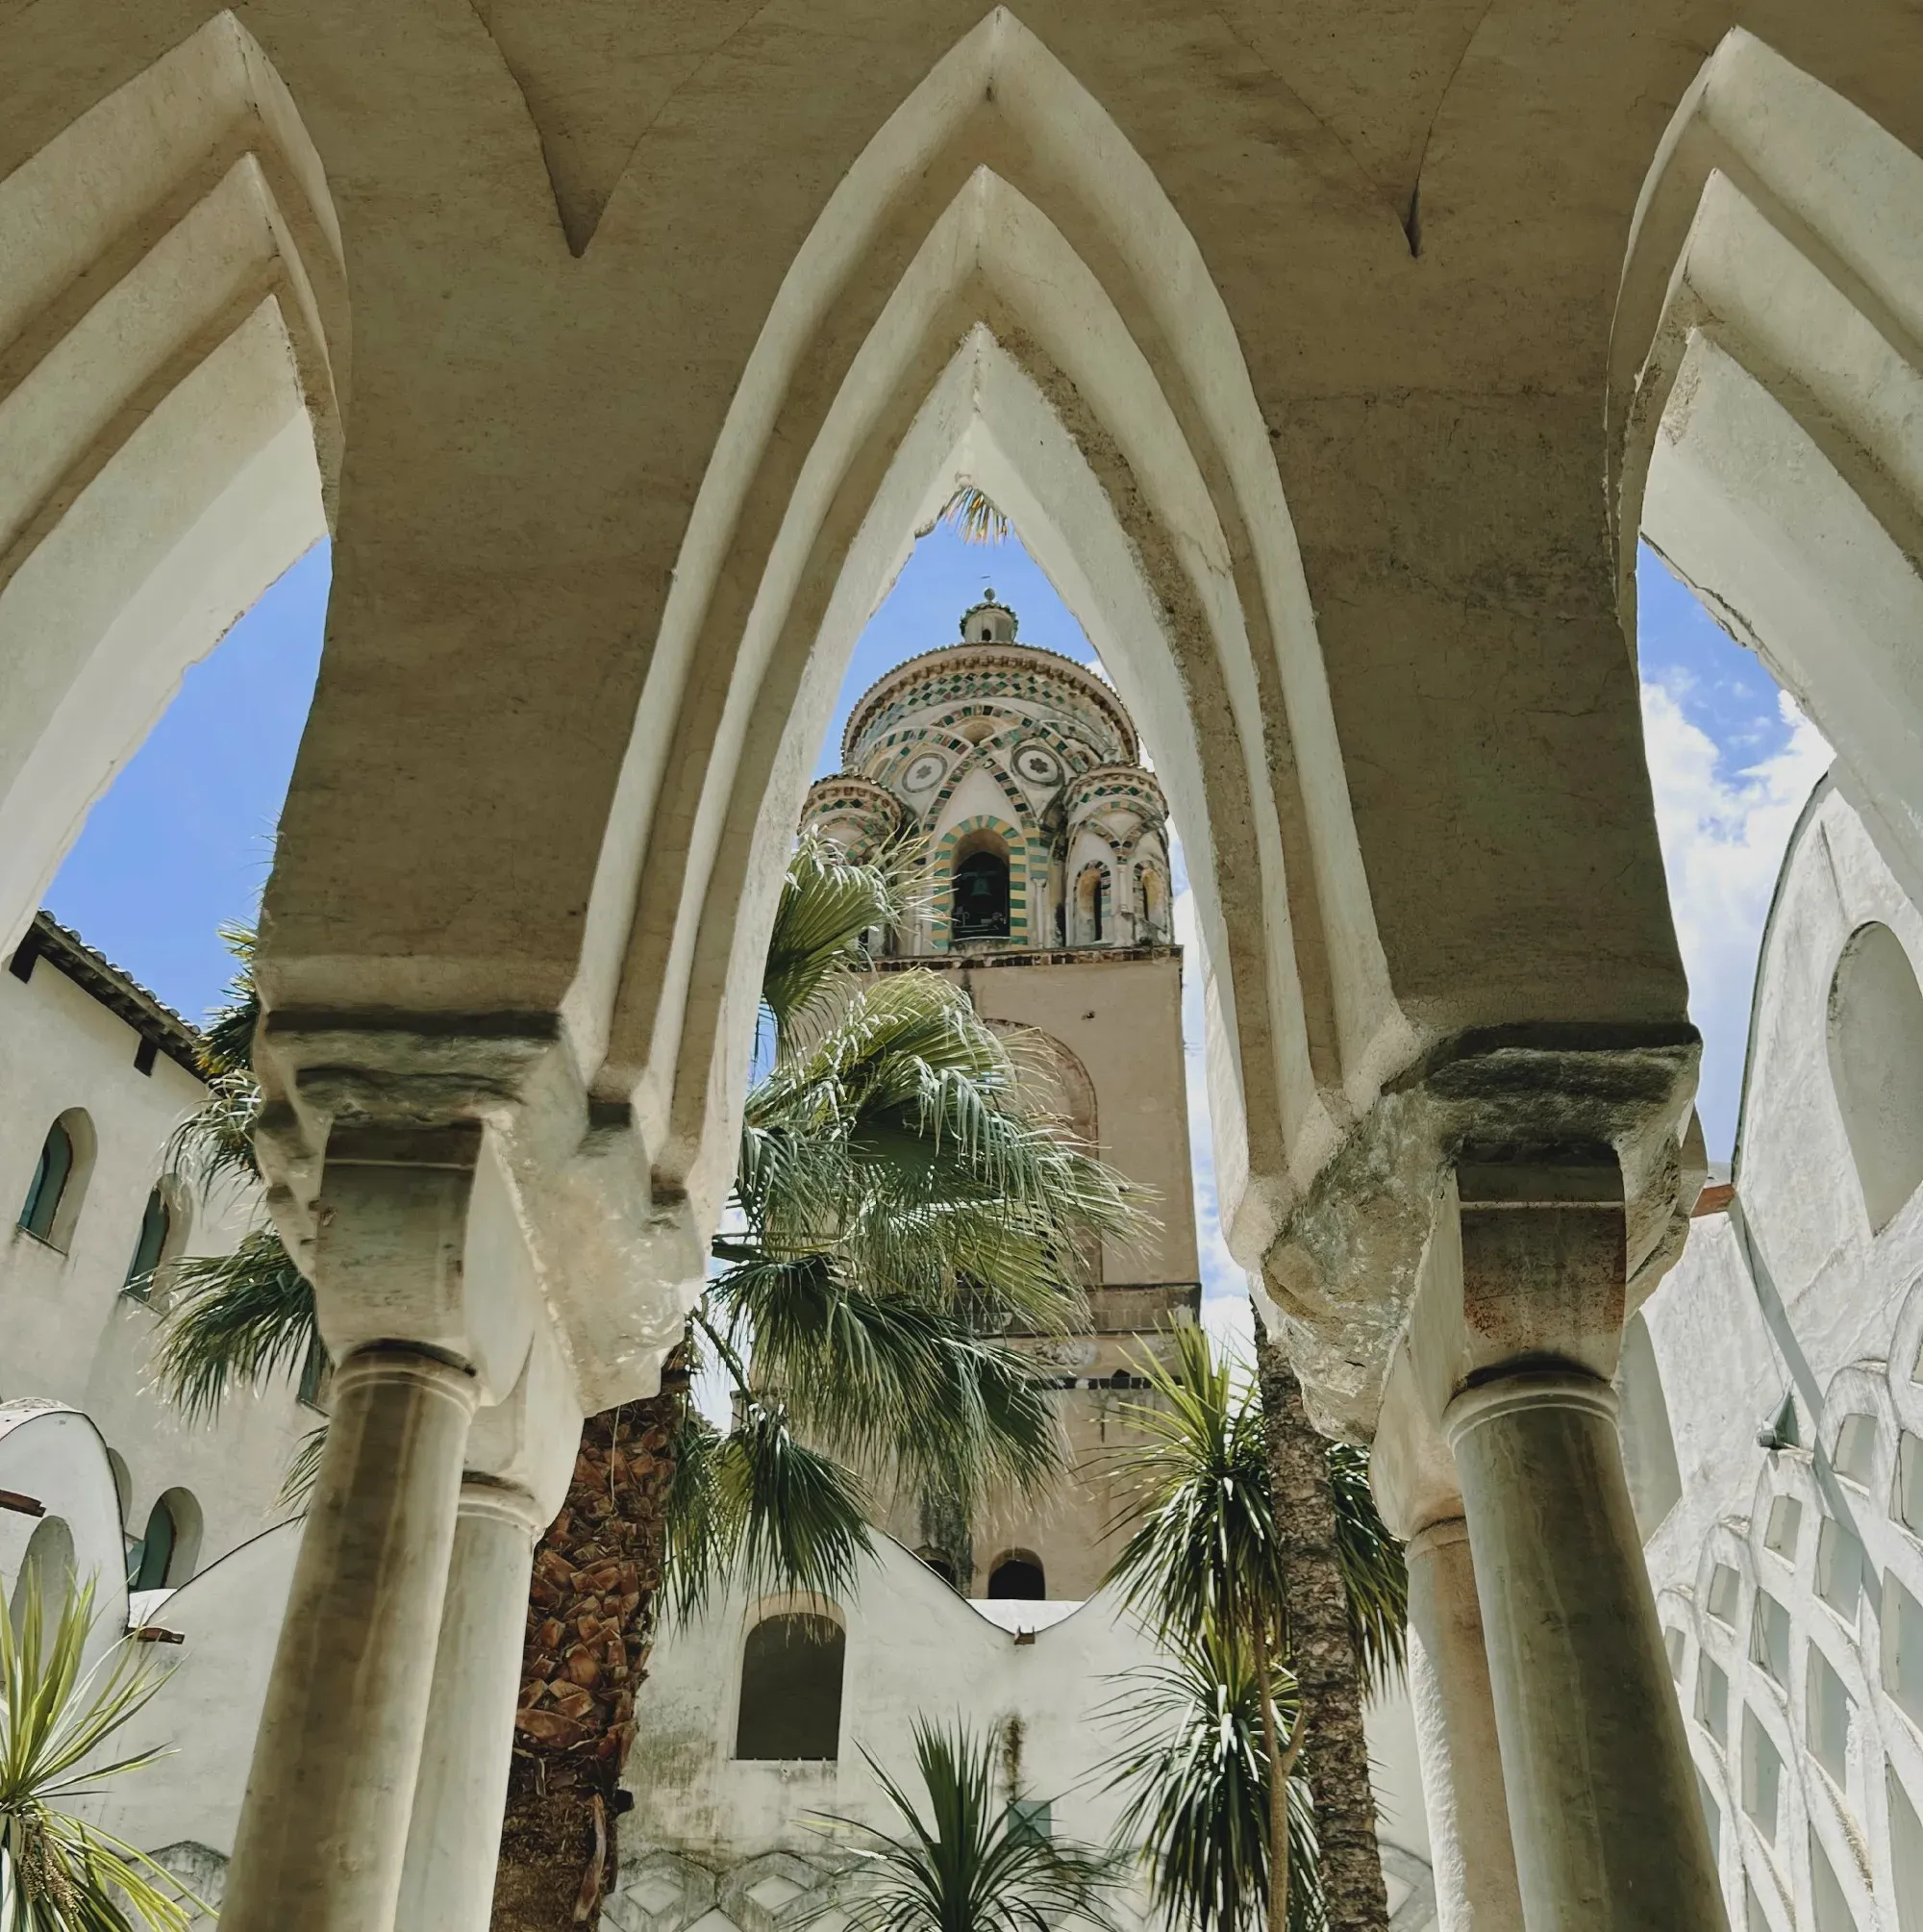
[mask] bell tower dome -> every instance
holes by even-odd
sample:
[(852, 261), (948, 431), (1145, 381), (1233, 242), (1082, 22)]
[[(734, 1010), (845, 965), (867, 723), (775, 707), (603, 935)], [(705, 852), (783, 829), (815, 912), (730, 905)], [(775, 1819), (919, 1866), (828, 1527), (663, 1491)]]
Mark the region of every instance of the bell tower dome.
[(961, 619), (960, 634), (962, 641), (979, 644), (1011, 644), (1016, 640), (1019, 620), (1012, 610), (997, 601), (993, 588), (988, 587), (983, 600), (966, 611)]

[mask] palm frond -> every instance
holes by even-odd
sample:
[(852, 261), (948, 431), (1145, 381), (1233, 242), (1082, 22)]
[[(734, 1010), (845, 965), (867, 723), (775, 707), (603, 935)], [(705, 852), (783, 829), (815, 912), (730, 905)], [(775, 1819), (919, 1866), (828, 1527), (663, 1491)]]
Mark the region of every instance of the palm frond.
[(276, 1507), (295, 1515), (305, 1514), (318, 1480), (328, 1434), (327, 1426), (323, 1423), (304, 1435), (288, 1461), (276, 1499)]
[(1033, 1829), (1011, 1804), (997, 1800), (995, 1752), (990, 1740), (976, 1737), (960, 1721), (946, 1728), (917, 1718), (914, 1727), (915, 1757), (926, 1809), (863, 1748), (863, 1755), (898, 1822), (889, 1833), (851, 1819), (824, 1815), (819, 1825), (853, 1835), (856, 1865), (847, 1884), (815, 1913), (838, 1912), (860, 1932), (1049, 1932), (1072, 1922), (1111, 1929), (1116, 1923), (1112, 1900), (1126, 1869), (1123, 1859), (1102, 1848), (1050, 1838)]
[(1125, 1415), (1138, 1441), (1115, 1458), (1133, 1488), (1126, 1515), (1136, 1522), (1110, 1573), (1122, 1586), (1124, 1602), (1164, 1635), (1193, 1631), (1208, 1623), (1244, 1633), (1261, 1618), (1279, 1633), (1283, 1590), (1261, 1413), (1253, 1389), (1238, 1385), (1230, 1363), (1215, 1357), (1205, 1330), (1189, 1327), (1173, 1330), (1171, 1364), (1144, 1352), (1135, 1364), (1149, 1385), (1152, 1400), (1127, 1406)]
[(213, 1080), (238, 1075), (252, 1077), (254, 1045), (261, 1009), (254, 974), (259, 936), (254, 926), (240, 921), (220, 926), (219, 936), (237, 961), (237, 968), (225, 991), (224, 1003), (210, 1014), (202, 1029), (202, 1071)]
[(955, 490), (939, 514), (938, 520), (955, 526), (965, 542), (980, 544), (997, 544), (1008, 537), (1011, 526), (1009, 517), (975, 485), (962, 485)]
[(734, 1332), (753, 1335), (753, 1386), (813, 1440), (868, 1467), (890, 1468), (909, 1488), (941, 1485), (967, 1509), (1002, 1490), (1034, 1494), (1061, 1468), (1060, 1426), (1048, 1394), (1027, 1359), (977, 1331), (966, 1310), (870, 1292), (830, 1251), (779, 1260), (754, 1254), (711, 1283), (712, 1299)]
[(145, 1769), (168, 1753), (157, 1747), (107, 1757), (113, 1737), (150, 1703), (168, 1674), (126, 1638), (88, 1671), (82, 1659), (94, 1618), (92, 1583), (75, 1589), (70, 1578), (60, 1609), (49, 1629), (39, 1589), (27, 1592), (12, 1619), (0, 1614), (0, 1924), (14, 1932), (185, 1932), (192, 1916), (209, 1909), (137, 1848), (71, 1816), (68, 1807), (115, 1777)]
[(271, 1228), (251, 1230), (229, 1255), (186, 1258), (169, 1269), (170, 1299), (155, 1363), (160, 1389), (191, 1419), (212, 1418), (225, 1396), (236, 1387), (259, 1388), (276, 1375), (297, 1373), (312, 1349), (322, 1349), (312, 1288)]
[(1369, 1479), (1368, 1451), (1333, 1441), (1326, 1451), (1336, 1508), (1336, 1554), (1345, 1586), (1352, 1636), (1368, 1683), (1377, 1694), (1386, 1692), (1406, 1671), (1409, 1590), (1405, 1550), (1381, 1518)]
[[(1150, 1871), (1150, 1890), (1170, 1927), (1193, 1927), (1195, 1932), (1250, 1932), (1266, 1923), (1271, 1878), (1270, 1766), (1264, 1744), (1259, 1680), (1249, 1646), (1215, 1622), (1207, 1622), (1164, 1639), (1165, 1662), (1122, 1673), (1118, 1694), (1096, 1716), (1120, 1730), (1124, 1746), (1107, 1787), (1128, 1794), (1115, 1828), (1117, 1842), (1137, 1847)], [(1312, 1802), (1306, 1778), (1291, 1775), (1287, 1792), (1288, 1924), (1291, 1932), (1318, 1932), (1325, 1921), (1314, 1838)], [(1298, 1716), (1293, 1680), (1278, 1667), (1273, 1691), (1279, 1720), (1291, 1734)]]
[(672, 1602), (683, 1616), (702, 1604), (715, 1588), (732, 1579), (749, 1596), (799, 1590), (843, 1600), (855, 1593), (860, 1560), (873, 1551), (865, 1499), (857, 1479), (835, 1460), (799, 1441), (785, 1415), (753, 1403), (724, 1437), (699, 1421), (684, 1431), (678, 1445), (682, 1457), (668, 1502)]

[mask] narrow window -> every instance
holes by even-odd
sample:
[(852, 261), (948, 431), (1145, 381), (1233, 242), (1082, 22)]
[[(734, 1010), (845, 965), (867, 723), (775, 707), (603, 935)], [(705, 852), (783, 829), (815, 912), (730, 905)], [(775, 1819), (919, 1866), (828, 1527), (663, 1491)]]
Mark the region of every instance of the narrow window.
[(1856, 1922), (1834, 1867), (1824, 1851), (1812, 1825), (1809, 1833), (1811, 1894), (1815, 1932), (1857, 1932)]
[(1764, 1535), (1764, 1547), (1793, 1566), (1796, 1558), (1802, 1512), (1801, 1502), (1795, 1497), (1780, 1493), (1772, 1499)]
[(1742, 1807), (1764, 1838), (1774, 1844), (1777, 1835), (1780, 1788), (1783, 1761), (1775, 1743), (1754, 1713), (1746, 1707), (1743, 1714), (1741, 1767)]
[(1894, 1503), (1896, 1515), (1905, 1526), (1914, 1533), (1923, 1534), (1923, 1441), (1905, 1429), (1899, 1437)]
[(1911, 1721), (1923, 1727), (1923, 1608), (1890, 1570), (1884, 1577), (1883, 1603), (1882, 1664), (1885, 1688)]
[(1732, 1628), (1736, 1625), (1740, 1585), (1737, 1573), (1731, 1566), (1717, 1564), (1712, 1570), (1708, 1595), (1707, 1611), (1709, 1616)]
[(769, 1617), (751, 1629), (745, 1642), (736, 1748), (736, 1758), (750, 1760), (830, 1761), (837, 1760), (845, 1654), (845, 1632), (833, 1618), (816, 1614), (793, 1613)]
[(1813, 1641), (1808, 1647), (1806, 1727), (1808, 1745), (1811, 1755), (1839, 1789), (1846, 1789), (1852, 1704), (1844, 1682)]
[(1923, 1825), (1893, 1766), (1886, 1764), (1886, 1787), (1897, 1932), (1923, 1932)]
[(162, 1258), (171, 1225), (170, 1216), (161, 1189), (156, 1187), (150, 1193), (143, 1215), (139, 1232), (125, 1282), (125, 1291), (136, 1299), (146, 1300), (151, 1295), (154, 1272)]
[(178, 1527), (165, 1497), (157, 1500), (150, 1511), (142, 1539), (130, 1555), (129, 1589), (142, 1591), (161, 1589), (167, 1586), (175, 1556)]
[(1763, 1668), (1778, 1684), (1787, 1687), (1790, 1671), (1789, 1657), (1791, 1630), (1790, 1618), (1786, 1607), (1767, 1592), (1759, 1590), (1756, 1596), (1752, 1624), (1751, 1660)]
[(1877, 1439), (1877, 1418), (1871, 1414), (1856, 1413), (1845, 1417), (1837, 1434), (1832, 1466), (1840, 1477), (1866, 1488), (1872, 1483)]
[(1711, 1846), (1713, 1863), (1720, 1860), (1721, 1812), (1708, 1783), (1698, 1770), (1695, 1775), (1698, 1794)]
[(40, 1240), (51, 1242), (74, 1165), (74, 1145), (70, 1135), (63, 1123), (57, 1121), (47, 1131), (19, 1217), (19, 1227)]
[(1030, 1551), (1014, 1550), (1002, 1555), (990, 1568), (987, 1590), (989, 1599), (1042, 1600), (1046, 1595), (1044, 1571), (1039, 1558)]
[(1824, 1518), (1819, 1530), (1815, 1576), (1816, 1593), (1829, 1607), (1854, 1625), (1856, 1619), (1863, 1568), (1863, 1554), (1861, 1542), (1853, 1531), (1836, 1518)]
[(1718, 1745), (1727, 1747), (1728, 1737), (1729, 1683), (1726, 1673), (1708, 1654), (1699, 1654), (1695, 1710), (1696, 1717)]
[(1664, 1648), (1669, 1669), (1673, 1680), (1680, 1683), (1682, 1679), (1686, 1648), (1686, 1639), (1683, 1631), (1672, 1626), (1665, 1626), (1663, 1632)]

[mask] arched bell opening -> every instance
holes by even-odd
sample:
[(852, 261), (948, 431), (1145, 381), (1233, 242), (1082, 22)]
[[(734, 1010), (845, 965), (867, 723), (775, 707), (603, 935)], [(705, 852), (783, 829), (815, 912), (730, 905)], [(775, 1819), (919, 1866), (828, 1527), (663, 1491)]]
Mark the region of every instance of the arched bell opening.
[(959, 846), (950, 870), (950, 941), (1007, 939), (1011, 931), (1011, 865), (1006, 845), (998, 834), (977, 830)]

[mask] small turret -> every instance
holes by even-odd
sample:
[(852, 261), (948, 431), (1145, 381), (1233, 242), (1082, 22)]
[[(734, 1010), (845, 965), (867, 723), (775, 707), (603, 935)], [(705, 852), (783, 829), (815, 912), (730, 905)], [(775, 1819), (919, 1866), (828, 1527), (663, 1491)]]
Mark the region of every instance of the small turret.
[(997, 601), (991, 586), (986, 591), (984, 599), (964, 613), (961, 621), (961, 637), (966, 642), (984, 644), (1008, 644), (1015, 641), (1018, 630), (1018, 618), (1012, 610)]

